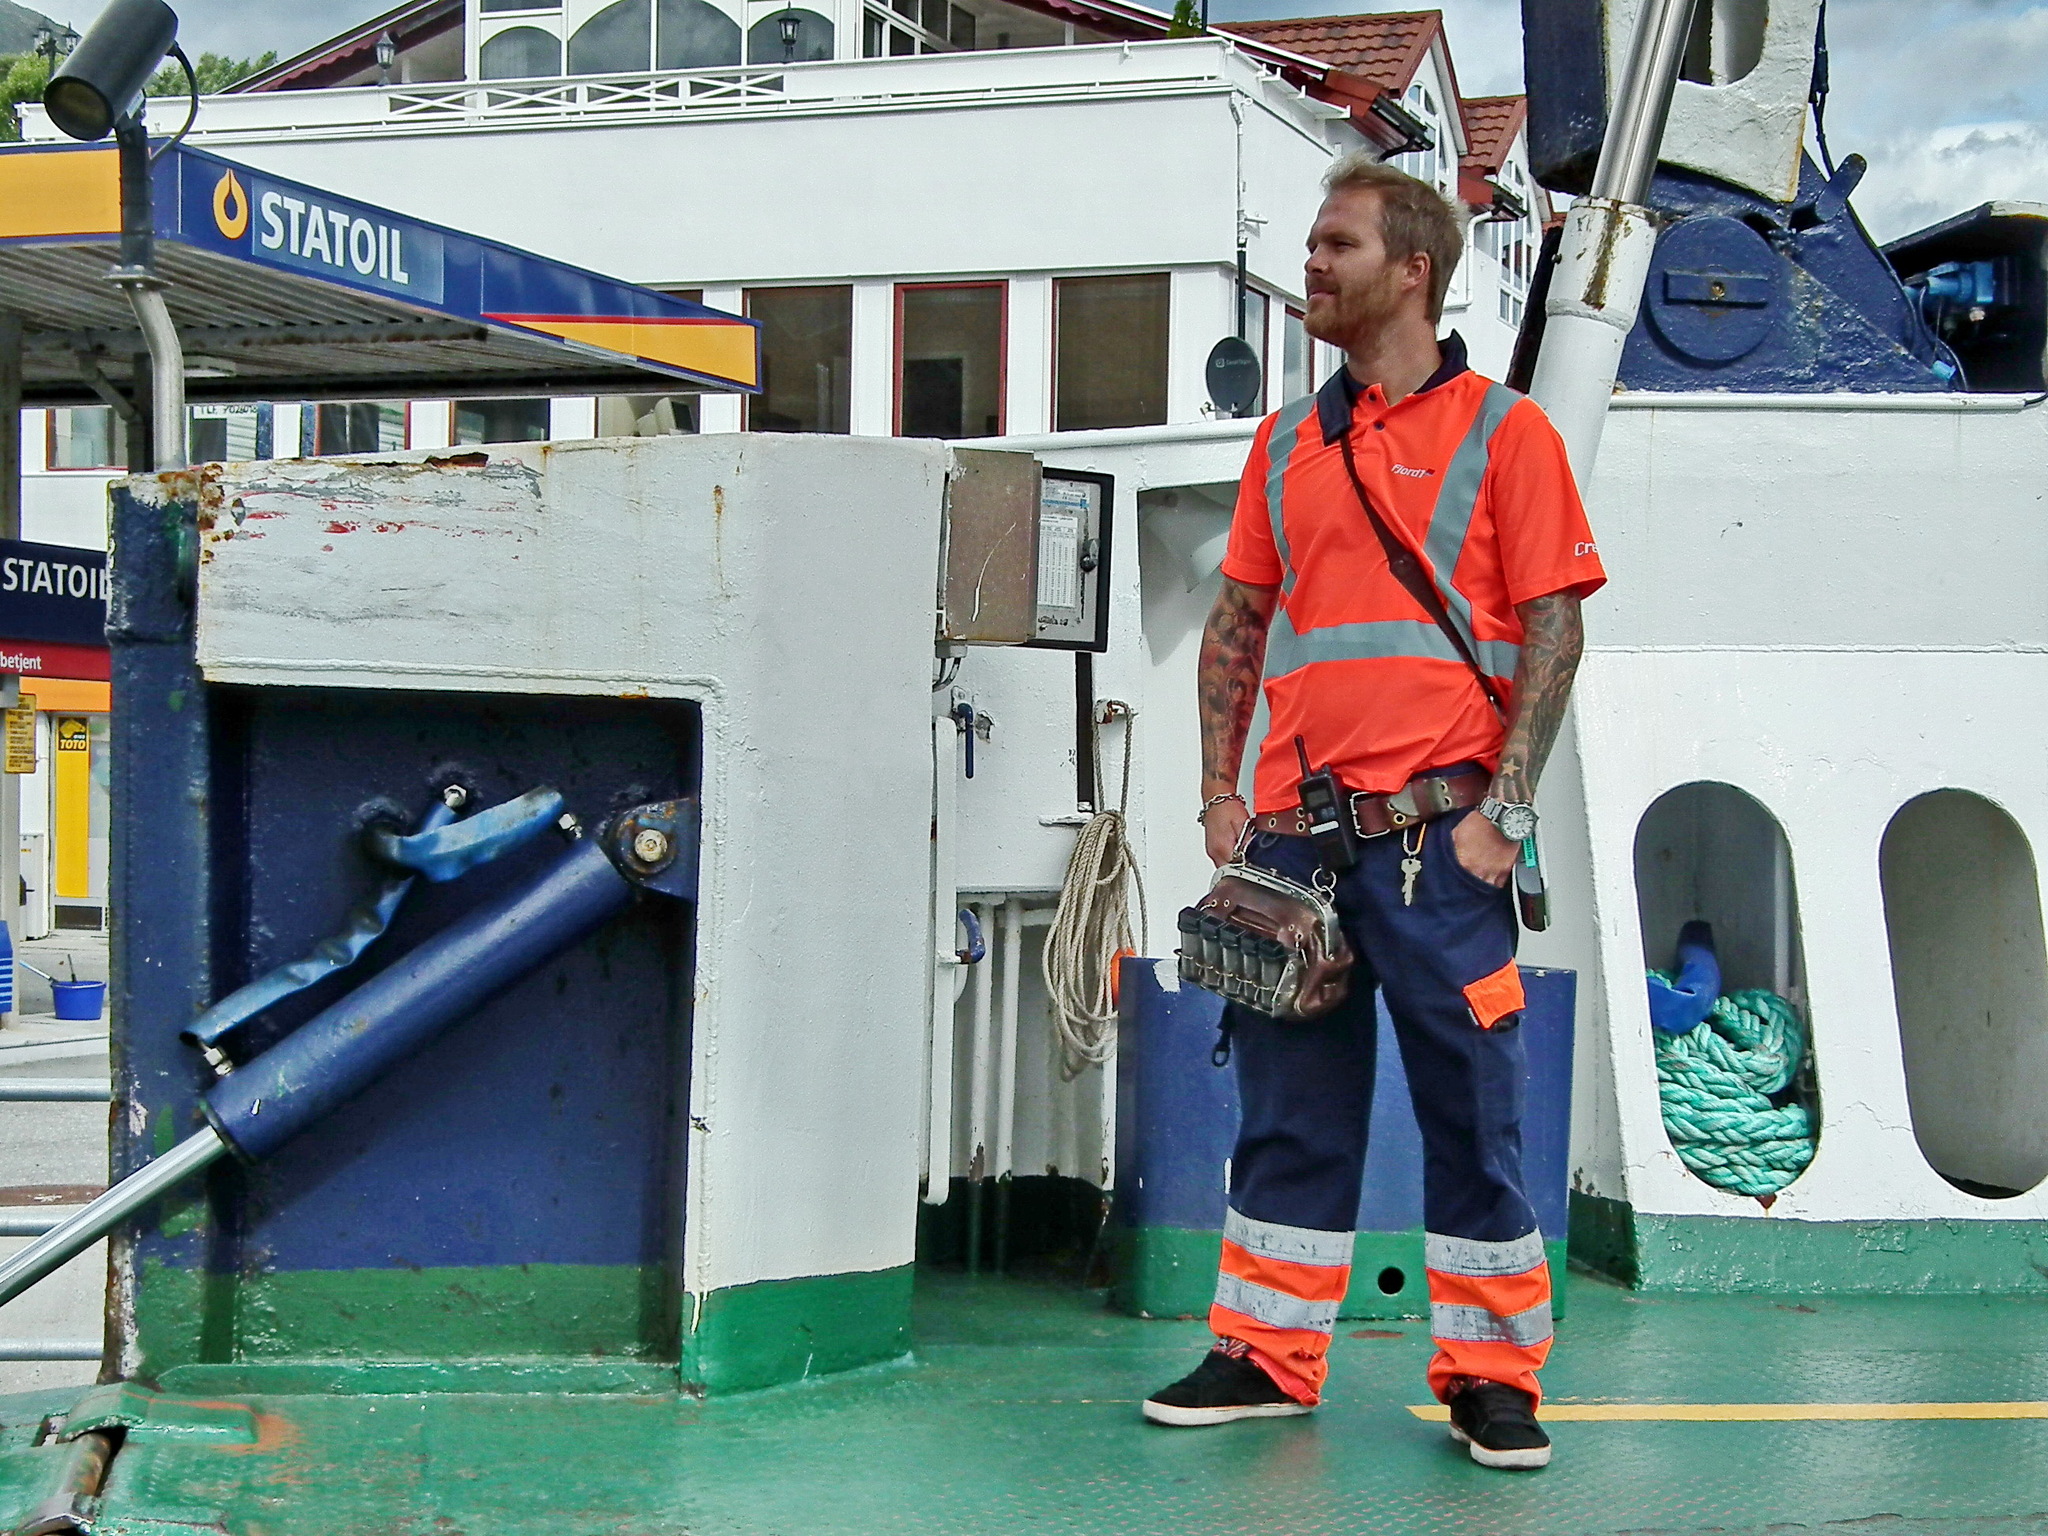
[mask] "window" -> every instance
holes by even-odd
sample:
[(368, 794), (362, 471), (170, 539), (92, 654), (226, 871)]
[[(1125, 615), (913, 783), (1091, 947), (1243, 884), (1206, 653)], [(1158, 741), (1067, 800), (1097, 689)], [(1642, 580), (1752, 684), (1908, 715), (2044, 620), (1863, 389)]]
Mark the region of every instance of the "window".
[(1055, 430), (1070, 431), (1164, 424), (1167, 418), (1169, 275), (1164, 273), (1057, 279), (1055, 285)]
[[(807, 9), (786, 7), (767, 15), (753, 25), (747, 35), (747, 62), (751, 64), (770, 64), (828, 61), (835, 57), (833, 23), (824, 16)], [(782, 34), (785, 22), (793, 22), (793, 39), (786, 44)]]
[(1529, 211), (1522, 219), (1484, 221), (1475, 226), (1475, 245), (1499, 262), (1498, 311), (1501, 321), (1519, 327), (1522, 320), (1537, 253), (1537, 211), (1529, 181), (1519, 165), (1511, 163), (1503, 167), (1496, 179), (1518, 197)]
[(52, 469), (99, 469), (126, 468), (128, 460), (128, 436), (125, 425), (108, 406), (54, 408), (47, 413), (49, 437), (46, 463)]
[(550, 401), (545, 398), (458, 400), (453, 407), (453, 442), (457, 444), (502, 443), (548, 440), (550, 432)]
[(561, 7), (560, 0), (480, 0), (479, 10), (484, 13), (515, 11), (559, 11)]
[(1281, 403), (1292, 401), (1312, 393), (1314, 386), (1312, 375), (1312, 351), (1303, 313), (1290, 307), (1284, 311), (1282, 337)]
[(1405, 154), (1397, 158), (1400, 168), (1423, 181), (1444, 191), (1444, 168), (1450, 161), (1451, 146), (1446, 140), (1446, 130), (1433, 92), (1418, 81), (1409, 87), (1403, 103), (1411, 113), (1428, 126), (1433, 142), (1429, 150)]
[(646, 71), (651, 63), (651, 0), (614, 0), (578, 27), (569, 40), (567, 51), (567, 73), (577, 75)]
[(346, 403), (322, 403), (302, 411), (302, 454), (313, 456), (378, 453), (402, 449), (407, 445), (407, 410), (404, 402), (354, 402)]
[(896, 432), (906, 436), (950, 438), (993, 436), (1002, 432), (1006, 285), (999, 283), (951, 285), (906, 285), (897, 287), (897, 327)]
[(192, 463), (241, 462), (270, 457), (268, 407), (253, 405), (209, 405), (190, 407), (188, 427), (188, 457)]
[(900, 56), (975, 49), (977, 45), (977, 19), (974, 13), (947, 0), (891, 0), (887, 6), (871, 2), (863, 17), (863, 57)]
[(691, 394), (661, 396), (643, 395), (598, 397), (596, 435), (602, 437), (653, 436), (696, 433), (700, 430), (698, 412), (699, 396)]
[(738, 66), (743, 54), (740, 24), (706, 0), (656, 0), (656, 67), (663, 70)]
[(485, 80), (557, 76), (561, 73), (562, 54), (560, 41), (551, 33), (534, 27), (514, 27), (498, 33), (484, 42), (479, 53), (479, 74)]
[(749, 289), (745, 293), (746, 314), (761, 321), (762, 392), (747, 399), (747, 427), (757, 431), (848, 433), (850, 429), (850, 379), (852, 312), (852, 287), (832, 286)]

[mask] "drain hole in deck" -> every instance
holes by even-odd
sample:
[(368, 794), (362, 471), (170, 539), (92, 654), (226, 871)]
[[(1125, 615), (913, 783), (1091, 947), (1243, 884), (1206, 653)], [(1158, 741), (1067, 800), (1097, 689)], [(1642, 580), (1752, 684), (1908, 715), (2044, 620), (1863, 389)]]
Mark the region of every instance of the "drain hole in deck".
[(1377, 1276), (1377, 1285), (1383, 1294), (1391, 1296), (1400, 1293), (1406, 1286), (1406, 1276), (1402, 1269), (1390, 1266), (1382, 1269)]

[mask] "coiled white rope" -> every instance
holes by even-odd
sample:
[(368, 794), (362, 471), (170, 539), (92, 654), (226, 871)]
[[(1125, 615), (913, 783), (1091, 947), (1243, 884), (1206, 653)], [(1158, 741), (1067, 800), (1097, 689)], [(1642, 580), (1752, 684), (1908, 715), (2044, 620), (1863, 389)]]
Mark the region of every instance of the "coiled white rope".
[[(1142, 879), (1128, 840), (1126, 820), (1133, 750), (1133, 710), (1119, 704), (1125, 723), (1124, 754), (1118, 808), (1100, 810), (1080, 829), (1062, 885), (1060, 899), (1041, 957), (1061, 1052), (1063, 1077), (1070, 1081), (1091, 1065), (1101, 1065), (1114, 1054), (1116, 1043), (1115, 971), (1122, 955), (1137, 952), (1130, 921), (1130, 891), (1135, 888), (1141, 935), (1148, 927)], [(1099, 723), (1089, 732), (1097, 786), (1102, 784)]]

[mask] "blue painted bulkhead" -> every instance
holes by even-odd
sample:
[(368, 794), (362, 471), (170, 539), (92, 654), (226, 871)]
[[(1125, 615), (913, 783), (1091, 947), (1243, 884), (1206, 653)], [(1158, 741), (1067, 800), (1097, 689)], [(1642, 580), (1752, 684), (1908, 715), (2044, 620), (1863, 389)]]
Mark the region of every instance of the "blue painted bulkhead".
[[(154, 1367), (277, 1353), (402, 1349), (424, 1358), (561, 1352), (675, 1359), (692, 946), (687, 905), (644, 896), (626, 912), (496, 996), (428, 1047), (263, 1162), (218, 1166), (199, 1211), (137, 1227), (136, 1329)], [(156, 509), (115, 488), (114, 662), (115, 1170), (123, 1173), (198, 1127), (197, 1102), (214, 1075), (178, 1033), (204, 1005), (270, 968), (305, 956), (379, 880), (360, 831), (380, 815), (413, 826), (446, 783), (461, 782), (481, 807), (551, 784), (587, 827), (627, 806), (695, 793), (701, 740), (694, 705), (651, 700), (206, 685), (191, 658), (191, 505)], [(279, 1004), (244, 1033), (242, 1057), (301, 1023), (455, 920), (561, 860), (565, 841), (554, 831), (445, 885), (418, 882), (387, 933), (355, 967)], [(352, 1295), (391, 1326), (364, 1330), (349, 1312)], [(197, 1298), (200, 1314), (178, 1322), (177, 1297)]]

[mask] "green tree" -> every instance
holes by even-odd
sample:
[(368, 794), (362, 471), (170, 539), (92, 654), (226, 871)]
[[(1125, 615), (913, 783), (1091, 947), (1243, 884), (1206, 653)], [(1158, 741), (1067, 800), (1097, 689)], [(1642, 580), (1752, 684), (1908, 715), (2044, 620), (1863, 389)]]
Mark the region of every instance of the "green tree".
[(1197, 0), (1176, 0), (1169, 26), (1169, 37), (1188, 37), (1205, 35), (1206, 29), (1203, 24)]
[[(0, 142), (20, 140), (19, 105), (39, 100), (50, 75), (50, 62), (39, 54), (0, 56)], [(236, 60), (224, 55), (204, 52), (196, 62), (194, 71), (202, 95), (216, 94), (276, 62), (274, 50), (254, 59)], [(188, 89), (182, 68), (170, 63), (152, 78), (145, 90), (149, 96), (184, 96)]]
[[(194, 71), (201, 96), (216, 94), (275, 63), (277, 56), (274, 50), (254, 59), (237, 60), (224, 55), (205, 52), (195, 61)], [(182, 67), (169, 62), (149, 82), (145, 92), (151, 96), (183, 96), (188, 88)]]
[(49, 61), (36, 54), (0, 56), (0, 141), (15, 141), (22, 137), (17, 109), (21, 103), (39, 100), (49, 75)]

